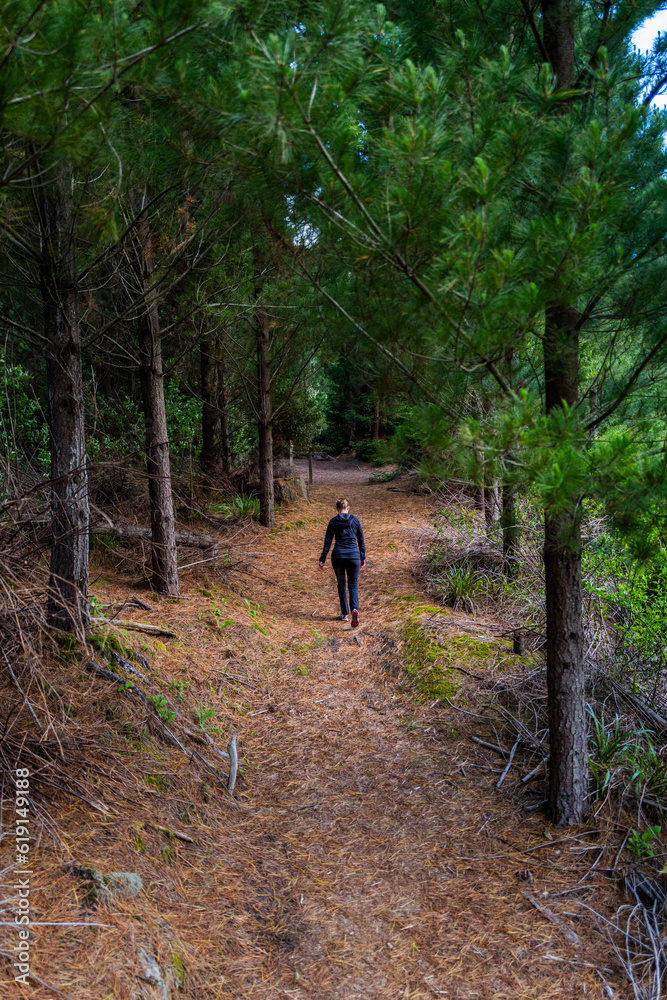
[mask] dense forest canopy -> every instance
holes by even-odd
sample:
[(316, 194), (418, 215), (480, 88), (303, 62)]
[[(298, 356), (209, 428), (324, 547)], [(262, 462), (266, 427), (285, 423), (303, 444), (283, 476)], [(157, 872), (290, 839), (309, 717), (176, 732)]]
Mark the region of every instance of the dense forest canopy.
[(1, 239), (0, 320), (4, 341), (0, 432), (4, 510), (14, 516), (48, 482), (52, 535), (48, 611), (51, 626), (84, 635), (89, 620), (88, 550), (91, 519), (129, 485), (128, 472), (145, 472), (149, 492), (153, 587), (163, 594), (179, 594), (174, 510), (197, 469), (212, 490), (241, 490), (257, 476), (261, 524), (273, 526), (274, 465), (290, 446), (391, 459), (436, 481), (455, 479), (477, 491), (502, 532), (508, 579), (512, 578), (519, 539), (519, 499), (529, 497), (542, 508), (551, 733), (551, 808), (558, 823), (581, 818), (586, 778), (581, 529), (591, 508), (608, 517), (624, 560), (642, 559), (649, 575), (664, 573), (664, 369), (667, 362), (665, 115), (651, 104), (667, 85), (667, 40), (642, 56), (630, 45), (631, 32), (657, 7), (646, 2), (395, 3), (208, 3), (57, 0), (35, 5), (9, 0), (0, 14)]

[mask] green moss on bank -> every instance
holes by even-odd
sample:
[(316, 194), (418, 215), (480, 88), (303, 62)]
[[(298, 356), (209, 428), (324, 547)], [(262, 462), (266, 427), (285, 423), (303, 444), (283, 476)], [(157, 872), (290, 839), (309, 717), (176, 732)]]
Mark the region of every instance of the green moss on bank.
[(421, 623), (421, 615), (411, 619), (405, 630), (405, 647), (407, 655), (405, 671), (421, 700), (443, 700), (456, 694), (457, 686), (453, 679), (452, 671), (448, 666), (450, 658), (448, 650), (425, 632)]
[(423, 615), (431, 610), (421, 607), (418, 615), (413, 615), (405, 628), (405, 644), (406, 658), (405, 671), (421, 700), (443, 700), (452, 697), (460, 687), (452, 667), (456, 665), (477, 671), (487, 666), (498, 650), (495, 644), (466, 635), (451, 637), (439, 642), (425, 630)]

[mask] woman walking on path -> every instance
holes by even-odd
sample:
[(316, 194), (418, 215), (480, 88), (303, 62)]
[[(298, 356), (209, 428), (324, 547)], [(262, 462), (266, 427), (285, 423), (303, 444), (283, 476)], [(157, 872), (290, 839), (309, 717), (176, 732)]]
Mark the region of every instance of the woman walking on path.
[(365, 566), (365, 543), (362, 527), (358, 518), (350, 513), (348, 501), (343, 498), (335, 502), (338, 514), (329, 521), (319, 562), (319, 566), (322, 571), (332, 542), (335, 536), (335, 544), (331, 558), (333, 568), (336, 574), (341, 611), (340, 620), (347, 621), (350, 613), (346, 593), (346, 576), (352, 617), (352, 628), (357, 627), (359, 623), (359, 612), (358, 579), (360, 570)]

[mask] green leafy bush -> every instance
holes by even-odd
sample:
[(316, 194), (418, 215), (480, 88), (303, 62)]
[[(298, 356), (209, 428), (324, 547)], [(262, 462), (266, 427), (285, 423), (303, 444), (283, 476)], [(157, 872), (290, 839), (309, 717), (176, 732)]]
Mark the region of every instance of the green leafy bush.
[(635, 860), (640, 861), (647, 860), (654, 857), (654, 852), (652, 842), (658, 835), (661, 831), (661, 826), (657, 825), (648, 827), (641, 835), (636, 830), (632, 830), (628, 838), (627, 846), (630, 853)]
[(157, 694), (150, 698), (151, 703), (157, 714), (163, 721), (168, 722), (172, 721), (175, 717), (175, 712), (170, 708), (165, 696), (161, 694)]
[(43, 471), (47, 471), (50, 463), (49, 432), (41, 406), (33, 390), (34, 376), (19, 365), (9, 365), (3, 360), (1, 376), (2, 382), (0, 386), (0, 454), (7, 463), (32, 462)]

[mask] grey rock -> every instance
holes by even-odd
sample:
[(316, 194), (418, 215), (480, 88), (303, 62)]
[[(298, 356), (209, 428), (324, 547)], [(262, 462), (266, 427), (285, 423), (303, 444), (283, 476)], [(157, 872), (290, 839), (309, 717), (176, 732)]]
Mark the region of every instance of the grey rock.
[(113, 872), (107, 875), (91, 867), (82, 865), (77, 862), (71, 862), (64, 867), (71, 874), (79, 878), (84, 883), (86, 890), (85, 900), (88, 906), (93, 906), (99, 902), (123, 898), (131, 898), (139, 894), (143, 888), (142, 880), (138, 874), (129, 872)]
[(142, 880), (138, 874), (129, 872), (112, 872), (106, 877), (107, 879), (105, 886), (106, 890), (112, 897), (119, 898), (131, 898), (139, 894), (143, 888), (143, 884)]
[(134, 1000), (174, 1000), (175, 994), (183, 990), (185, 978), (185, 969), (180, 956), (176, 953), (172, 954), (169, 964), (165, 969), (161, 968), (157, 959), (153, 953), (151, 944), (138, 947), (137, 958), (139, 966), (139, 973), (137, 977), (146, 987), (140, 987), (139, 992), (134, 994)]
[(151, 1000), (171, 1000), (171, 993), (170, 988), (165, 979), (155, 956), (145, 949), (140, 947), (137, 955), (141, 971), (140, 978), (153, 987)]

